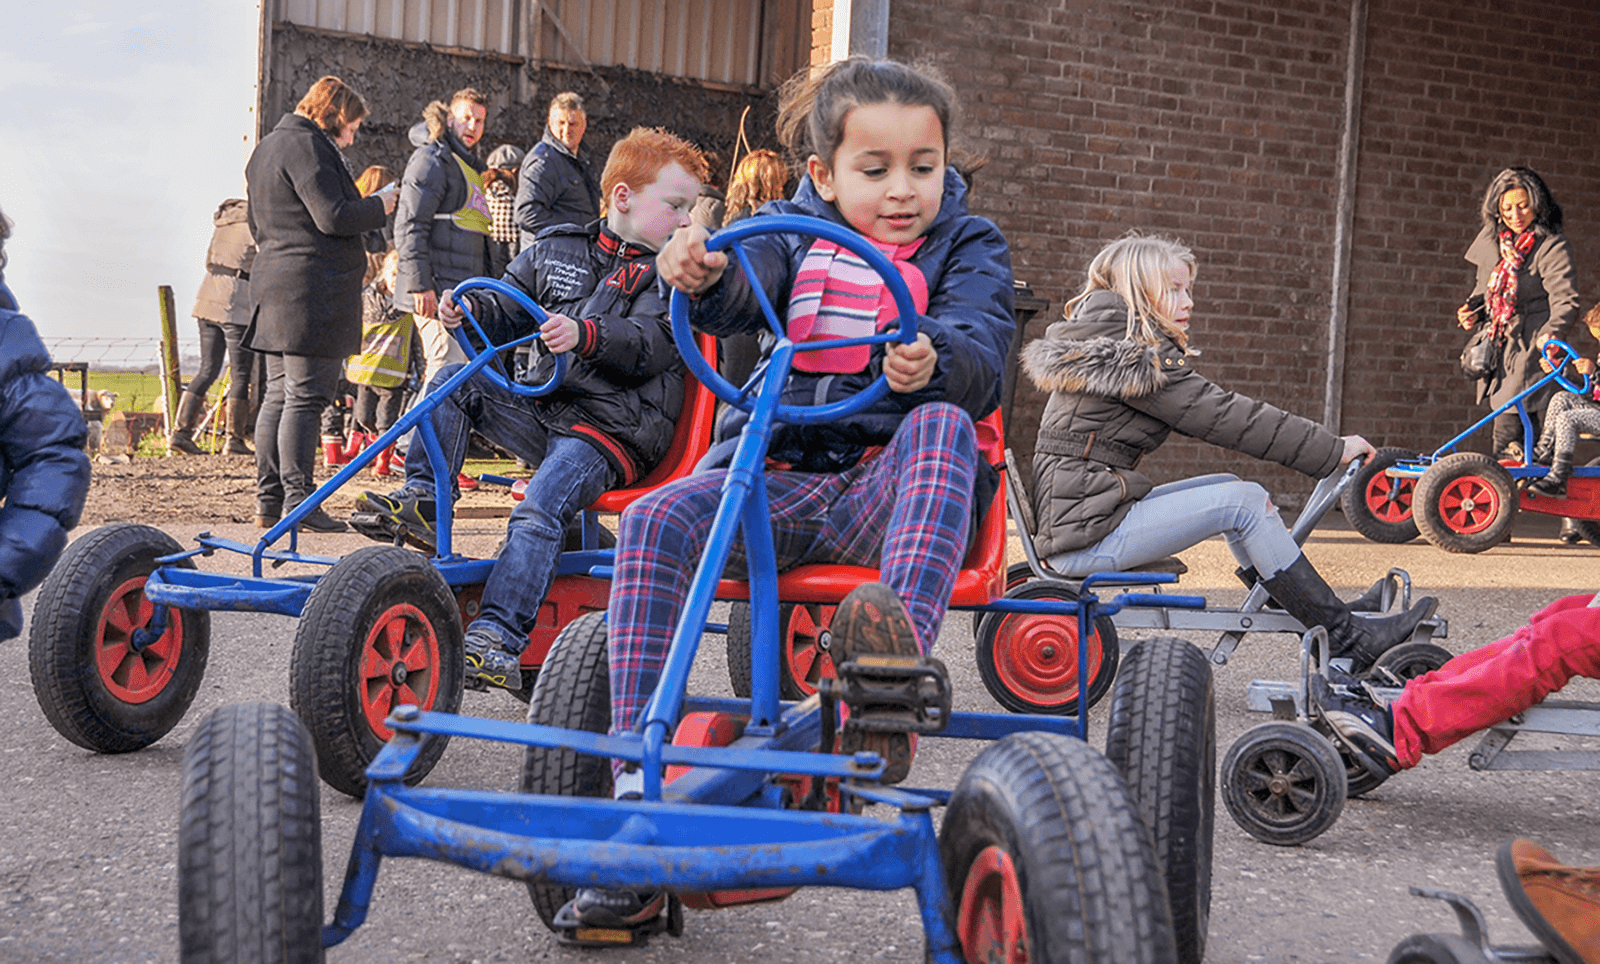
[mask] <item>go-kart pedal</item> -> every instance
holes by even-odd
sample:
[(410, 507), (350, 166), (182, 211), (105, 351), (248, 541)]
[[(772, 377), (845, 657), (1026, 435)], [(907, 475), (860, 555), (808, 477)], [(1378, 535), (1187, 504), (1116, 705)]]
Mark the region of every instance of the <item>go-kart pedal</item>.
[(940, 660), (920, 653), (907, 609), (895, 593), (879, 582), (859, 585), (840, 602), (833, 619), (834, 644), (842, 661), (836, 665), (837, 679), (818, 681), (826, 687), (824, 698), (844, 703), (851, 711), (841, 730), (840, 750), (847, 754), (863, 751), (874, 751), (886, 762), (881, 781), (891, 784), (905, 780), (913, 757), (912, 734), (938, 732), (946, 728), (951, 710), (951, 689), (947, 669)]
[(437, 547), (432, 498), (408, 497), (404, 494), (414, 490), (403, 490), (389, 495), (364, 491), (357, 499), (349, 524), (356, 531), (372, 540), (399, 545), (405, 543), (430, 552)]
[[(585, 889), (558, 910), (551, 923), (558, 943), (569, 946), (592, 947), (612, 947), (644, 944), (652, 936), (665, 932), (673, 936), (681, 936), (683, 929), (682, 903), (675, 894), (660, 890), (641, 899), (631, 892)], [(613, 898), (632, 898), (627, 907), (608, 906)], [(601, 898), (585, 905), (585, 898)]]

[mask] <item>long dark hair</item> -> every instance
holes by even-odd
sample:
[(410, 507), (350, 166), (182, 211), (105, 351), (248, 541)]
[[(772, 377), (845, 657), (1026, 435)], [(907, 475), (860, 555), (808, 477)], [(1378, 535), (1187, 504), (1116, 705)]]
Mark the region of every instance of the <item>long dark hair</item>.
[(1561, 234), (1563, 223), (1563, 212), (1545, 183), (1535, 171), (1526, 167), (1512, 167), (1503, 170), (1495, 176), (1485, 193), (1482, 203), (1481, 214), (1484, 227), (1492, 232), (1498, 232), (1502, 226), (1499, 211), (1499, 203), (1502, 196), (1509, 191), (1520, 188), (1527, 193), (1534, 216), (1534, 225), (1545, 228), (1551, 234)]

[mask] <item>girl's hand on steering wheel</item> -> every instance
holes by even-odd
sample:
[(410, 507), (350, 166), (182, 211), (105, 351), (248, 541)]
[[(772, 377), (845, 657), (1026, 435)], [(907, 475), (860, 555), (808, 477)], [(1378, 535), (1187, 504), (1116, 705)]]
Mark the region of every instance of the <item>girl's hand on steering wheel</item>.
[(883, 370), (890, 388), (897, 393), (910, 393), (922, 389), (930, 382), (936, 367), (938, 355), (926, 333), (919, 333), (913, 343), (891, 342), (887, 344)]
[(1363, 456), (1370, 458), (1376, 455), (1376, 450), (1367, 440), (1358, 435), (1342, 436), (1343, 450), (1340, 459), (1340, 464), (1346, 464), (1355, 458)]
[(576, 347), (579, 341), (579, 325), (575, 320), (560, 314), (551, 314), (548, 319), (540, 328), (541, 338), (546, 347), (553, 353), (560, 353), (569, 351)]
[(697, 225), (675, 231), (657, 257), (657, 268), (660, 275), (671, 287), (692, 296), (701, 294), (719, 281), (728, 263), (727, 253), (707, 251), (705, 243), (710, 233), (703, 227)]

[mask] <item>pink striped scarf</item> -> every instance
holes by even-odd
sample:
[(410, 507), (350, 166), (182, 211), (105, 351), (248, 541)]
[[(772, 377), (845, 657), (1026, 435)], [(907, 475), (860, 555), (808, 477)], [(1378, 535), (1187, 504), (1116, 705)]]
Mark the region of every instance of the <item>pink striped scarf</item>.
[[(800, 266), (789, 302), (787, 318), (787, 334), (796, 344), (868, 336), (894, 322), (898, 315), (894, 301), (876, 271), (857, 255), (821, 238), (812, 244)], [(849, 373), (865, 370), (871, 357), (871, 345), (813, 351), (795, 354), (794, 368), (808, 372)], [(919, 313), (926, 313), (929, 297), (927, 281), (920, 270), (908, 260), (920, 248), (923, 238), (900, 247), (867, 239), (894, 262), (911, 292), (913, 304)]]

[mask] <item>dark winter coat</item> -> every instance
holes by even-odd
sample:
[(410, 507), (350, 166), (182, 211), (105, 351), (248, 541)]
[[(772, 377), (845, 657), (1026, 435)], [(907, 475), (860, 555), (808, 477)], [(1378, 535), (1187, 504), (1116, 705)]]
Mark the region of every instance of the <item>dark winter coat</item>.
[(1168, 338), (1153, 347), (1126, 338), (1127, 304), (1113, 292), (1100, 290), (1079, 303), (1071, 319), (1052, 324), (1044, 337), (1024, 347), (1023, 368), (1041, 390), (1052, 392), (1041, 420), (1034, 461), (1033, 502), (1038, 529), (1034, 545), (1041, 556), (1052, 556), (1093, 546), (1118, 526), (1133, 504), (1151, 492), (1153, 482), (1135, 469), (1141, 457), (1157, 449), (1173, 431), (1321, 478), (1337, 468), (1343, 447), (1341, 439), (1312, 421), (1219, 387), (1195, 370), (1185, 350)]
[[(558, 392), (531, 402), (541, 423), (555, 433), (584, 439), (603, 455), (626, 484), (647, 474), (667, 453), (683, 401), (684, 366), (672, 338), (664, 297), (657, 283), (654, 252), (622, 242), (597, 219), (586, 228), (570, 225), (552, 227), (512, 261), (504, 277), (552, 314), (563, 314), (581, 323), (579, 343), (569, 354), (569, 369)], [(482, 291), (467, 294), (489, 338), (497, 345), (536, 330), (531, 318), (507, 299)], [(525, 380), (536, 385), (547, 380), (554, 363), (551, 355), (543, 353)]]
[(358, 350), (361, 336), (361, 288), (367, 261), (361, 234), (381, 227), (386, 217), (381, 198), (362, 198), (334, 140), (307, 118), (286, 114), (258, 145), (247, 164), (248, 224), (258, 247), (250, 282), (251, 324), (244, 343), (253, 350), (317, 357), (342, 357)]
[(248, 310), (250, 271), (257, 252), (248, 223), (247, 201), (240, 199), (228, 199), (221, 204), (214, 215), (214, 232), (206, 255), (206, 275), (199, 288), (192, 314), (194, 318), (219, 324), (247, 325), (249, 320)]
[(78, 523), (88, 491), (91, 467), (83, 449), (88, 435), (84, 418), (67, 391), (48, 374), (50, 359), (31, 321), (21, 313), (0, 281), (0, 503), (0, 641), (21, 634), (22, 614), (19, 598), (42, 582), (66, 545), (68, 531)]
[(601, 189), (581, 146), (575, 155), (547, 129), (540, 142), (524, 156), (520, 169), (515, 206), (515, 218), (521, 234), (521, 244), (524, 249), (532, 244), (537, 234), (547, 227), (564, 224), (585, 225), (599, 217)]
[[(993, 222), (967, 213), (964, 181), (948, 168), (940, 211), (911, 260), (928, 282), (929, 302), (916, 330), (929, 336), (939, 358), (930, 384), (915, 393), (890, 392), (866, 411), (825, 425), (775, 425), (768, 456), (799, 471), (838, 472), (857, 464), (868, 446), (886, 445), (906, 414), (925, 402), (948, 401), (965, 410), (976, 422), (999, 405), (1004, 365), (1013, 334), (1013, 279), (1007, 242)], [(690, 304), (690, 319), (697, 328), (718, 336), (769, 329), (744, 270), (731, 265), (716, 285)], [(789, 298), (801, 262), (815, 239), (807, 235), (769, 234), (748, 238), (742, 246), (780, 318), (786, 317)], [(810, 405), (857, 395), (881, 374), (885, 347), (875, 344), (867, 370), (853, 374), (826, 374), (792, 371), (782, 397), (786, 403)], [(817, 194), (809, 178), (803, 179), (792, 201), (770, 201), (756, 215), (803, 214), (845, 224), (835, 207)], [(985, 506), (998, 476), (980, 470), (974, 505)], [(743, 425), (742, 416), (724, 419), (723, 434), (731, 436)]]
[[(1538, 239), (1518, 271), (1516, 309), (1510, 321), (1499, 369), (1494, 375), (1477, 381), (1477, 400), (1497, 408), (1543, 376), (1538, 345), (1548, 337), (1562, 338), (1578, 315), (1579, 300), (1569, 248), (1564, 234), (1550, 234), (1544, 227), (1534, 227)], [(1490, 229), (1484, 227), (1463, 257), (1476, 267), (1476, 283), (1471, 296), (1483, 296), (1499, 259), (1498, 240)]]
[(404, 311), (414, 311), (412, 292), (430, 290), (438, 294), (471, 277), (487, 275), (489, 268), (489, 235), (460, 228), (448, 217), (469, 203), (469, 186), (455, 157), (459, 157), (480, 174), (485, 168), (484, 162), (461, 142), (448, 126), (448, 107), (437, 100), (424, 109), (424, 120), (412, 128), (413, 142), (423, 137), (425, 143), (413, 152), (402, 177), (396, 209), (394, 234), (399, 256), (395, 293), (396, 307)]

